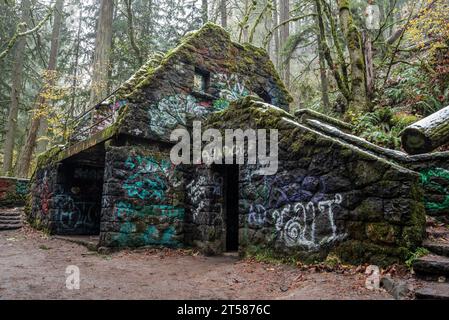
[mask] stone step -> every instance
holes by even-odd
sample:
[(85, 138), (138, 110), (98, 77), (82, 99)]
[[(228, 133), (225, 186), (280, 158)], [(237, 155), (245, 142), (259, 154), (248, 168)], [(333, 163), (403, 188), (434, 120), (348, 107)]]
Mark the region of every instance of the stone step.
[(13, 230), (22, 228), (22, 224), (21, 223), (18, 223), (14, 224), (0, 224), (0, 231), (9, 230)]
[(16, 215), (2, 216), (0, 214), (0, 220), (20, 220), (23, 218), (19, 215)]
[(416, 260), (413, 264), (413, 269), (417, 276), (420, 278), (428, 280), (437, 280), (441, 277), (446, 277), (444, 278), (449, 279), (449, 258), (443, 256), (430, 254)]
[(22, 223), (22, 219), (4, 219), (0, 218), (0, 224), (13, 224)]
[(0, 211), (0, 216), (19, 216), (23, 215), (23, 211), (9, 210), (11, 211)]
[(444, 256), (449, 257), (449, 242), (441, 242), (427, 240), (423, 242), (423, 247), (427, 249), (431, 252), (435, 254)]
[(19, 216), (23, 215), (19, 212), (0, 212), (0, 217), (5, 216), (3, 217), (14, 216)]
[(429, 282), (431, 283), (426, 283), (423, 287), (415, 291), (415, 295), (416, 299), (421, 300), (449, 300), (449, 283), (441, 283)]

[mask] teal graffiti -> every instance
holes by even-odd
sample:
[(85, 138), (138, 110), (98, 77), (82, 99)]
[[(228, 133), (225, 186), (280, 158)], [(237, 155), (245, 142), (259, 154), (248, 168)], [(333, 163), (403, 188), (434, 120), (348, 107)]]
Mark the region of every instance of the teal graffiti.
[[(118, 242), (119, 246), (161, 245), (175, 247), (181, 246), (180, 242), (174, 239), (176, 231), (173, 225), (176, 221), (183, 221), (185, 213), (184, 209), (168, 205), (153, 205), (137, 206), (127, 202), (122, 201), (116, 204), (116, 211), (117, 217), (121, 220), (128, 220), (122, 223), (119, 233), (113, 239)], [(135, 221), (143, 221), (150, 217), (156, 217), (160, 220), (165, 219), (168, 225), (165, 229), (159, 229), (161, 225), (157, 225), (151, 224), (147, 226), (144, 232), (139, 233), (137, 226)]]
[(449, 208), (449, 171), (441, 168), (433, 168), (424, 170), (420, 173), (421, 183), (427, 193), (437, 193), (445, 196), (441, 202), (436, 202), (428, 200), (425, 196), (425, 206), (427, 210), (434, 211), (445, 210)]
[(157, 245), (176, 246), (180, 244), (178, 242), (173, 240), (173, 236), (174, 236), (176, 232), (174, 227), (172, 226), (169, 227), (164, 230), (159, 230), (154, 226), (149, 226), (143, 236), (143, 239), (146, 245)]
[(22, 181), (17, 181), (16, 184), (16, 193), (20, 195), (24, 195), (28, 193), (28, 182)]
[(151, 157), (135, 156), (137, 157), (129, 157), (125, 163), (126, 167), (133, 171), (127, 180), (123, 183), (123, 187), (127, 192), (128, 196), (132, 198), (138, 198), (142, 200), (151, 199), (160, 201), (164, 201), (166, 198), (166, 191), (168, 188), (168, 181), (167, 177), (171, 168), (171, 164), (167, 160), (158, 161)]
[(184, 217), (184, 209), (175, 207), (170, 205), (150, 205), (138, 206), (127, 202), (121, 201), (116, 204), (116, 213), (117, 217), (122, 219), (129, 218), (143, 218), (153, 216), (162, 216), (170, 218), (181, 219)]

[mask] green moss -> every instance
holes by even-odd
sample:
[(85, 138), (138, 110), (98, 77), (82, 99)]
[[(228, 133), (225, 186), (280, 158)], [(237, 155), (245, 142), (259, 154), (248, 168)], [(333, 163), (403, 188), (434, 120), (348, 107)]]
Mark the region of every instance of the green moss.
[(409, 255), (409, 251), (406, 247), (385, 246), (357, 240), (350, 240), (341, 244), (332, 250), (343, 262), (353, 264), (370, 263), (381, 266), (387, 266), (396, 263), (400, 263), (405, 261)]
[(388, 223), (371, 223), (366, 225), (366, 233), (368, 238), (372, 241), (376, 243), (385, 244), (393, 244), (396, 242), (397, 238), (400, 233), (400, 227), (392, 225)]

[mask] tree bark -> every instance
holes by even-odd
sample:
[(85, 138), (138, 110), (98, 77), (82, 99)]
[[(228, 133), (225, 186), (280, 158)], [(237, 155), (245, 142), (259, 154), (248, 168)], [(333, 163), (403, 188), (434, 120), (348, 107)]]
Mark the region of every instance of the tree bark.
[[(289, 0), (280, 0), (280, 22), (285, 21), (289, 19), (290, 15)], [(290, 24), (287, 23), (281, 27), (280, 33), (280, 37), (281, 47), (284, 48), (288, 41), (289, 35)], [(287, 57), (283, 62), (283, 79), (288, 89), (290, 83), (290, 61)]]
[(449, 106), (417, 122), (406, 128), (401, 134), (403, 150), (410, 154), (420, 154), (430, 152), (443, 145), (449, 143)]
[(227, 7), (226, 0), (220, 0), (220, 11), (221, 21), (221, 25), (223, 28), (227, 28)]
[[(3, 155), (4, 155), (2, 175), (10, 175), (12, 170), (13, 154), (17, 128), (17, 121), (20, 98), (20, 94), (22, 86), (23, 64), (26, 41), (26, 37), (21, 37), (16, 44), (14, 55), (14, 59), (12, 71), (11, 99), (8, 118), (6, 126), (6, 132)], [(26, 23), (29, 27), (31, 23), (30, 15), (31, 2), (28, 0), (23, 0), (22, 3), (22, 18), (21, 16), (22, 23)]]
[(132, 6), (132, 0), (124, 0), (124, 1), (126, 8), (127, 13), (128, 35), (130, 42), (131, 46), (133, 49), (140, 65), (143, 65), (144, 61), (140, 48), (136, 41), (135, 37), (134, 22)]
[(349, 8), (350, 0), (338, 0), (339, 10), (340, 25), (346, 40), (349, 56), (351, 68), (351, 74), (350, 78), (351, 86), (351, 92), (349, 110), (355, 112), (366, 111), (366, 104), (367, 100), (366, 96), (365, 73), (365, 64), (362, 46), (361, 35), (353, 21), (352, 15)]
[(21, 158), (17, 167), (17, 173), (19, 177), (28, 177), (30, 166), (35, 147), (41, 121), (45, 121), (45, 126), (47, 126), (44, 111), (46, 104), (45, 91), (51, 90), (56, 80), (56, 70), (59, 47), (60, 33), (62, 22), (63, 9), (64, 5), (64, 0), (57, 0), (55, 6), (55, 15), (52, 33), (50, 53), (48, 66), (45, 78), (45, 82), (37, 98), (34, 110), (34, 114), (30, 120), (31, 122), (24, 147), (21, 153)]
[[(280, 45), (279, 34), (279, 29), (275, 29), (277, 30), (274, 30), (274, 51), (276, 59), (275, 63), (277, 70), (280, 70), (280, 66), (279, 59), (280, 54), (279, 49)], [(277, 0), (273, 0), (273, 23), (276, 27), (279, 23), (278, 5), (278, 1)]]
[[(324, 52), (325, 52), (325, 47), (324, 43), (325, 39), (322, 38), (319, 29), (319, 22), (317, 17), (315, 19), (317, 26), (317, 34), (318, 52), (319, 64), (320, 78), (321, 92), (323, 107), (325, 110), (329, 110), (330, 103), (329, 100), (328, 88), (329, 84), (328, 82), (326, 64)], [(317, 12), (317, 14), (322, 14), (317, 9), (315, 5), (315, 9)]]
[(363, 43), (365, 63), (366, 79), (366, 91), (368, 103), (374, 98), (374, 92), (375, 86), (374, 88), (375, 82), (374, 84), (375, 79), (374, 68), (373, 54), (372, 43), (370, 35), (368, 31), (363, 32)]
[(203, 24), (207, 23), (209, 19), (208, 16), (208, 0), (202, 0), (201, 5), (201, 11)]
[(93, 64), (91, 91), (89, 103), (89, 106), (94, 106), (101, 102), (102, 99), (106, 98), (108, 91), (108, 76), (110, 68), (110, 59), (112, 44), (112, 25), (114, 8), (113, 7), (113, 0), (101, 0), (100, 9), (96, 34), (95, 49)]

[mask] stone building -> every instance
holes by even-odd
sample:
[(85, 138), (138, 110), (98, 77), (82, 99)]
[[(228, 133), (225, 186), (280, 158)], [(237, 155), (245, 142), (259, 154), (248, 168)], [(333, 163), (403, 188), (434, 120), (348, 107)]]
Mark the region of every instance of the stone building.
[[(31, 188), (33, 194), (27, 216), (33, 224), (54, 234), (100, 234), (99, 246), (120, 248), (156, 245), (175, 247), (195, 246), (208, 255), (237, 250), (241, 253), (266, 249), (274, 254), (288, 254), (310, 261), (324, 259), (331, 252), (350, 262), (370, 262), (384, 264), (404, 259), (409, 252), (421, 244), (425, 226), (425, 207), (422, 200), (423, 190), (419, 170), (428, 170), (428, 161), (417, 171), (414, 157), (377, 147), (347, 133), (349, 125), (328, 117), (306, 111), (293, 115), (289, 111), (290, 97), (265, 52), (252, 46), (233, 43), (224, 29), (209, 23), (199, 30), (186, 36), (178, 47), (163, 56), (154, 56), (129, 80), (93, 110), (82, 117), (68, 144), (61, 148), (55, 148), (39, 157)], [(174, 143), (169, 140), (172, 129), (185, 127), (190, 130), (194, 120), (202, 121), (204, 128), (231, 129), (277, 129), (279, 133), (279, 167), (276, 175), (258, 175), (259, 165), (173, 165), (169, 158)]]

